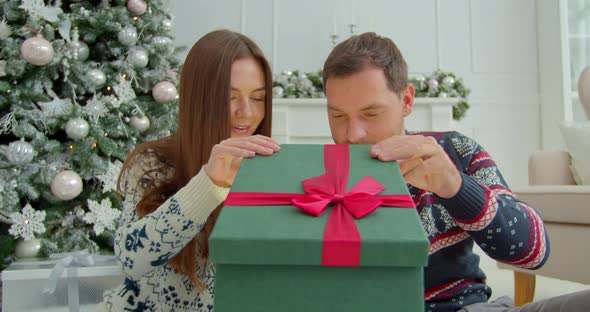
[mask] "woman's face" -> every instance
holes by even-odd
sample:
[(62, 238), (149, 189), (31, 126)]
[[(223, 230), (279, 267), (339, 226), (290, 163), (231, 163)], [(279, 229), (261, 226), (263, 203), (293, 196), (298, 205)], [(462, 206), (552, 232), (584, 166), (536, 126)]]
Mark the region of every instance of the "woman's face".
[(253, 58), (237, 59), (232, 65), (231, 71), (230, 92), (231, 110), (230, 114), (231, 136), (233, 138), (249, 136), (253, 134), (265, 116), (265, 105), (266, 89), (264, 73), (259, 63)]

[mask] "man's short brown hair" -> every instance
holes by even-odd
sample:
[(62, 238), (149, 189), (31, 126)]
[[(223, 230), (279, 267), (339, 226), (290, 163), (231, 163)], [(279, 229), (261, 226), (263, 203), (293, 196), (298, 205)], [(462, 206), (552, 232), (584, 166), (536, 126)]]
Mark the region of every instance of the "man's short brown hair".
[(332, 51), (324, 63), (323, 74), (324, 87), (328, 78), (333, 77), (346, 77), (359, 72), (369, 66), (382, 69), (388, 82), (388, 86), (393, 92), (400, 93), (404, 90), (408, 82), (408, 76), (407, 65), (400, 51), (392, 40), (385, 37), (379, 36), (373, 32), (368, 32), (362, 34), (353, 36), (337, 45)]

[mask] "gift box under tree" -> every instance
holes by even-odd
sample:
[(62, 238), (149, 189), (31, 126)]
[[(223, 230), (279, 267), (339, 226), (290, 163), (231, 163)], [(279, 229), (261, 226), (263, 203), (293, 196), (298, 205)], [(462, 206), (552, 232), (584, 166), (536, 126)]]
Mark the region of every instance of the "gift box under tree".
[(217, 312), (244, 311), (423, 311), (423, 268), (427, 262), (428, 242), (397, 163), (380, 161), (370, 157), (368, 145), (283, 145), (281, 152), (269, 157), (260, 156), (244, 160), (210, 239), (210, 256), (217, 267), (215, 295), (215, 308)]

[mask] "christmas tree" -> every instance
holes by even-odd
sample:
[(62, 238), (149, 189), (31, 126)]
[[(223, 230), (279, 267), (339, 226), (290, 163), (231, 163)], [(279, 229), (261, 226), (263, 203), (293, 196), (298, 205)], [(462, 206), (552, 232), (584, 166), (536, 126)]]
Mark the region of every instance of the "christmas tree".
[(167, 2), (160, 0), (84, 0), (80, 1), (0, 0), (0, 232), (0, 267), (13, 259), (16, 238), (27, 240), (39, 239), (41, 255), (87, 249), (91, 252), (111, 251), (113, 234), (121, 213), (119, 199), (116, 195), (116, 180), (126, 156), (139, 143), (169, 135), (174, 131), (177, 113), (177, 72), (179, 64), (171, 34), (172, 21)]

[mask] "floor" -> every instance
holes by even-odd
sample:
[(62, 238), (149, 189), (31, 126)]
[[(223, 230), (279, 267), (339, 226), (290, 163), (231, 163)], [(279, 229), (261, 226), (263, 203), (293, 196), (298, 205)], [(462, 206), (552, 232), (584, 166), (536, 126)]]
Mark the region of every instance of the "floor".
[[(513, 297), (514, 290), (513, 279), (513, 272), (508, 270), (503, 270), (498, 268), (495, 261), (486, 255), (476, 246), (474, 250), (481, 257), (480, 264), (482, 269), (488, 277), (487, 281), (493, 291), (491, 299), (506, 295)], [(583, 290), (590, 289), (590, 285), (588, 285), (551, 278), (538, 276), (536, 282), (535, 301)], [(83, 312), (90, 311), (94, 311), (95, 306), (91, 305), (83, 305), (79, 310)], [(49, 312), (66, 312), (67, 308), (57, 308), (50, 310), (46, 308), (42, 311)], [(0, 299), (1, 297), (1, 287), (0, 289)], [(2, 311), (0, 306), (0, 312)]]

